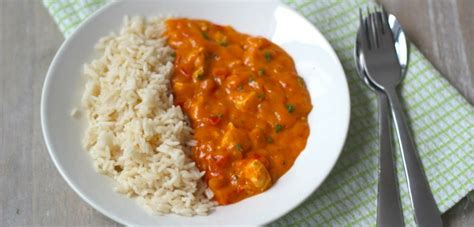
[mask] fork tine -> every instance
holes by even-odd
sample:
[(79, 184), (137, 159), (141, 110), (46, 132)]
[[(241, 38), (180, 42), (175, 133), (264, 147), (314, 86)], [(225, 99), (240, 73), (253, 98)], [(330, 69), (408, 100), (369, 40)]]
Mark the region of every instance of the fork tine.
[(375, 31), (377, 43), (377, 47), (379, 47), (383, 45), (382, 42), (384, 34), (384, 28), (380, 12), (376, 11), (373, 15), (373, 18), (375, 26)]
[(384, 33), (386, 31), (391, 31), (389, 30), (385, 30), (390, 27), (388, 21), (388, 16), (386, 11), (384, 7), (382, 6), (381, 5), (382, 11), (381, 15), (382, 19), (382, 24), (384, 29)]
[(368, 30), (367, 26), (366, 21), (363, 17), (362, 9), (360, 7), (359, 10), (360, 30), (359, 28), (360, 36), (360, 41), (363, 48), (371, 49), (370, 43), (370, 41), (368, 37)]
[(385, 30), (382, 22), (380, 6), (374, 6), (374, 12), (377, 16), (376, 17), (376, 25), (377, 29), (381, 29), (381, 32), (384, 33), (384, 29)]
[(382, 42), (386, 43), (386, 47), (395, 45), (394, 44), (394, 43), (392, 31), (388, 22), (388, 17), (386, 12), (384, 8), (382, 6), (382, 11), (380, 14), (380, 20), (381, 26), (385, 29), (383, 30), (387, 32), (382, 33), (380, 39), (381, 37)]
[(366, 8), (366, 16), (364, 21), (366, 30), (365, 38), (366, 38), (370, 48), (374, 48), (374, 45), (372, 37), (373, 37), (372, 32), (370, 20), (370, 11), (368, 5)]
[(377, 40), (377, 30), (375, 22), (375, 13), (369, 13), (368, 18), (369, 27), (370, 35), (370, 42), (371, 40), (372, 47), (377, 48), (379, 47), (379, 44)]

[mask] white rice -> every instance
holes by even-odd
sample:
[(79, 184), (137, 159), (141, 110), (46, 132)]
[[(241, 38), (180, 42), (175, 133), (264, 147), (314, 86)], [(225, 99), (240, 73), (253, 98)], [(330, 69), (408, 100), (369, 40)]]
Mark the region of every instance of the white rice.
[(174, 106), (169, 83), (170, 76), (173, 68), (173, 51), (162, 37), (165, 27), (162, 19), (155, 18), (147, 19), (136, 17), (130, 18), (126, 17), (122, 28), (119, 34), (112, 34), (101, 39), (95, 47), (101, 56), (84, 66), (84, 73), (87, 79), (82, 100), (82, 107), (89, 124), (83, 140), (84, 147), (89, 151), (97, 171), (115, 179), (117, 183), (115, 190), (130, 197), (134, 197), (151, 212), (159, 214), (174, 213), (187, 216), (198, 215), (207, 215), (216, 203), (210, 200), (212, 193), (202, 181), (203, 172), (199, 171), (189, 156), (190, 148), (195, 143), (192, 139), (192, 131), (180, 107)]

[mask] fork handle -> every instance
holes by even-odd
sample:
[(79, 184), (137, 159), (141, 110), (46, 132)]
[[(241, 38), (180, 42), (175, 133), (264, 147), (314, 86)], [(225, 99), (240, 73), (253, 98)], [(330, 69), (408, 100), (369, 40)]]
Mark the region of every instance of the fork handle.
[(404, 226), (403, 213), (400, 201), (397, 179), (394, 162), (394, 156), (391, 139), (389, 102), (385, 93), (381, 91), (377, 91), (379, 103), (379, 118), (380, 126), (379, 130), (380, 138), (379, 178), (377, 208), (377, 226), (380, 227), (392, 226), (397, 227)]
[(415, 144), (410, 134), (399, 98), (395, 87), (385, 89), (385, 91), (389, 100), (401, 150), (401, 154), (404, 165), (411, 200), (414, 211), (416, 223), (420, 226), (435, 227), (442, 226), (442, 220), (434, 198), (417, 152), (415, 146)]

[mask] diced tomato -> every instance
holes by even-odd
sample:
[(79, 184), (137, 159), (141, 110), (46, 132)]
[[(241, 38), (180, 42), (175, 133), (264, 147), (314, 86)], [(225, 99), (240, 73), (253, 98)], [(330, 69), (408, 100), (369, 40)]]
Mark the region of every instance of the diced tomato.
[(208, 120), (210, 124), (215, 125), (219, 124), (222, 119), (222, 117), (218, 116), (210, 116), (212, 117), (208, 117)]
[(183, 108), (184, 102), (185, 101), (176, 101), (175, 103), (176, 105), (181, 107), (182, 108)]
[(190, 77), (192, 76), (184, 69), (183, 68), (179, 68), (179, 72), (184, 75), (184, 76), (189, 78)]

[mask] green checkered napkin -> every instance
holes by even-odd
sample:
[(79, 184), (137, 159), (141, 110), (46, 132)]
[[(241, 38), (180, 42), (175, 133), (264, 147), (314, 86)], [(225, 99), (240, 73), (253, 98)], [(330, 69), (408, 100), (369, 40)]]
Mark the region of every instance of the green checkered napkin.
[[(376, 220), (376, 211), (378, 167), (378, 126), (376, 97), (359, 78), (356, 72), (353, 57), (354, 42), (358, 25), (358, 8), (374, 4), (366, 0), (318, 0), (302, 1), (286, 0), (288, 4), (310, 20), (328, 39), (342, 63), (348, 80), (351, 98), (351, 123), (347, 141), (341, 156), (330, 176), (316, 192), (299, 207), (277, 221), (273, 225), (374, 225)], [(440, 210), (444, 212), (467, 194), (474, 189), (474, 109), (434, 68), (415, 47), (411, 46), (409, 70), (400, 91), (404, 101), (411, 126), (431, 187)], [(97, 9), (106, 4), (106, 0), (44, 0), (45, 5), (66, 37), (72, 33), (75, 27)], [(414, 220), (399, 153), (397, 153), (397, 165), (401, 194), (406, 224), (414, 225)]]

